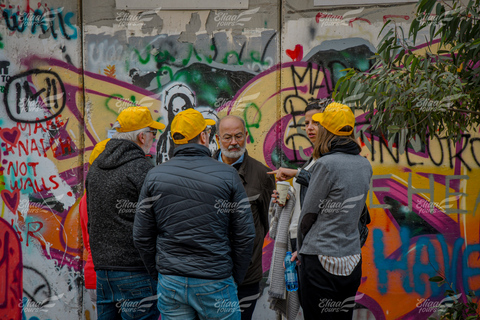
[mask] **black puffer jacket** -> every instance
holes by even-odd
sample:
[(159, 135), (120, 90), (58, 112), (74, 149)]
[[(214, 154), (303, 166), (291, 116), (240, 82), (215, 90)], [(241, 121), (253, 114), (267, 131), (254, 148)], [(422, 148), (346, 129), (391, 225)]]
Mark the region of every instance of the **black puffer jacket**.
[(251, 259), (255, 232), (252, 216), (247, 196), (235, 169), (210, 158), (210, 150), (199, 144), (192, 143), (177, 147), (174, 152), (174, 157), (151, 170), (145, 180), (138, 203), (134, 226), (134, 242), (150, 274), (155, 277), (156, 270), (162, 274), (207, 279), (222, 279), (233, 276), (238, 285), (242, 282)]
[(106, 145), (105, 149), (93, 163), (89, 170), (86, 181), (89, 238), (93, 262), (96, 270), (139, 271), (146, 271), (138, 252), (134, 246), (132, 233), (136, 205), (144, 179), (147, 173), (153, 166), (146, 158), (143, 150), (133, 142), (121, 139), (112, 139)]

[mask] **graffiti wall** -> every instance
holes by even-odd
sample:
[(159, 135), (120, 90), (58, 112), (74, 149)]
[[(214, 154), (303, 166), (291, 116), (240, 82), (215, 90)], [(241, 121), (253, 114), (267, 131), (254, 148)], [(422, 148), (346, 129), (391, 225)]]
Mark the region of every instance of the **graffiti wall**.
[[(392, 18), (407, 29), (413, 18), (414, 5), (343, 8), (315, 8), (307, 1), (250, 1), (248, 10), (167, 11), (160, 7), (149, 10), (117, 10), (113, 0), (100, 3), (89, 0), (67, 5), (63, 2), (33, 3), (27, 0), (17, 0), (0, 4), (0, 89), (2, 96), (0, 112), (0, 273), (5, 281), (0, 284), (0, 314), (6, 314), (8, 319), (95, 319), (95, 310), (83, 289), (83, 265), (86, 258), (81, 237), (78, 203), (83, 193), (89, 155), (95, 144), (109, 136), (111, 127), (120, 112), (129, 106), (148, 106), (155, 119), (167, 125), (150, 151), (156, 164), (164, 163), (174, 155), (169, 126), (175, 114), (188, 108), (196, 108), (209, 118), (216, 119), (228, 114), (237, 114), (245, 120), (248, 134), (247, 145), (249, 154), (273, 169), (282, 166), (296, 168), (304, 164), (312, 154), (312, 146), (305, 133), (303, 110), (311, 99), (331, 100), (334, 87), (346, 68), (369, 69), (384, 21)], [(480, 220), (480, 134), (467, 131), (459, 143), (434, 135), (423, 145), (419, 139), (408, 141), (400, 134), (388, 142), (382, 133), (373, 131), (361, 112), (357, 111), (355, 133), (363, 145), (362, 154), (372, 163), (374, 174), (367, 203), (372, 217), (369, 237), (363, 250), (363, 277), (357, 300), (356, 319), (427, 319), (442, 300), (447, 287), (430, 283), (427, 278), (440, 274), (464, 297), (470, 290), (480, 295)], [(267, 236), (264, 245), (264, 289), (255, 312), (256, 319), (275, 319), (275, 314), (268, 308), (266, 284), (274, 241)], [(212, 151), (218, 148), (213, 134), (209, 145)]]
[[(0, 199), (1, 249), (0, 268), (2, 275), (0, 294), (0, 313), (6, 319), (40, 319), (73, 318), (82, 313), (82, 250), (77, 206), (79, 197), (83, 191), (83, 98), (72, 89), (81, 87), (81, 74), (68, 72), (81, 66), (80, 33), (78, 22), (81, 16), (75, 3), (67, 5), (60, 1), (45, 3), (25, 1), (9, 1), (0, 3), (1, 18), (0, 23), (0, 90), (2, 95), (0, 113)], [(64, 64), (66, 69), (55, 68), (56, 60)]]

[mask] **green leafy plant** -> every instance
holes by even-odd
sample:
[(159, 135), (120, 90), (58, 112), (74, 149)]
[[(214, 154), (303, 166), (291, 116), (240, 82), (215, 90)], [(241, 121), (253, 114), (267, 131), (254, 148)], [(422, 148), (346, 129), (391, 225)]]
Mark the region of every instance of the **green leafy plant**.
[[(462, 133), (477, 127), (480, 123), (480, 0), (470, 0), (465, 4), (458, 0), (448, 2), (433, 0), (419, 0), (415, 16), (407, 35), (401, 26), (390, 20), (386, 22), (380, 33), (386, 32), (379, 44), (377, 54), (371, 58), (375, 60), (372, 68), (366, 72), (353, 69), (344, 69), (345, 74), (335, 85), (334, 100), (364, 110), (373, 130), (379, 129), (390, 138), (401, 131), (407, 139), (418, 137), (425, 142), (428, 135), (439, 134), (456, 140), (460, 138)], [(426, 45), (421, 51), (416, 47), (420, 41)]]
[[(431, 278), (428, 281), (435, 282), (440, 286), (447, 284), (451, 288), (445, 291), (445, 295), (450, 298), (448, 303), (442, 304), (438, 306), (437, 314), (441, 320), (452, 320), (456, 319), (460, 320), (476, 320), (480, 319), (480, 316), (477, 311), (478, 309), (478, 304), (472, 300), (476, 297), (473, 292), (469, 292), (466, 296), (465, 294), (466, 301), (461, 297), (461, 293), (455, 292), (451, 286), (451, 285), (447, 283), (444, 277), (440, 276), (435, 276)], [(429, 319), (435, 320), (435, 317), (430, 317)]]

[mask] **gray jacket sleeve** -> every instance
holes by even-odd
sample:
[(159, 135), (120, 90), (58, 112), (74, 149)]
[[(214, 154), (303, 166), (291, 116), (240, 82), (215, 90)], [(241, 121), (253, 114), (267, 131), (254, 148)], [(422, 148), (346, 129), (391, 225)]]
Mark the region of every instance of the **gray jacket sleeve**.
[(157, 274), (155, 258), (156, 254), (156, 241), (157, 235), (155, 214), (152, 209), (154, 202), (162, 195), (148, 195), (148, 176), (141, 190), (141, 192), (137, 204), (133, 230), (133, 238), (134, 244), (137, 249), (146, 268), (150, 275), (155, 279), (157, 278)]
[(232, 201), (235, 206), (235, 210), (232, 210), (230, 218), (230, 238), (232, 250), (231, 254), (233, 265), (232, 275), (236, 283), (240, 285), (243, 281), (250, 263), (253, 251), (255, 232), (253, 217), (247, 195), (237, 173), (233, 171), (232, 178), (233, 197)]

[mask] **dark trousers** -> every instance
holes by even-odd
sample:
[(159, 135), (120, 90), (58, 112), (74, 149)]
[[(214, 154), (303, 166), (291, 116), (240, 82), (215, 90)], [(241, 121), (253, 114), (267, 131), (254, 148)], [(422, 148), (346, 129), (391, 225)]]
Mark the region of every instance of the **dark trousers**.
[(361, 281), (362, 269), (361, 270), (362, 261), (359, 262), (353, 271), (349, 276), (337, 276), (332, 274), (325, 270), (321, 264), (317, 255), (300, 255), (299, 282), (300, 298), (305, 320), (317, 320), (321, 319), (344, 320), (351, 320), (353, 315), (353, 311), (355, 304), (355, 296)]
[(253, 283), (255, 284), (242, 285), (238, 287), (238, 296), (239, 304), (241, 311), (241, 320), (251, 320), (258, 298), (260, 294), (260, 288), (259, 283)]

